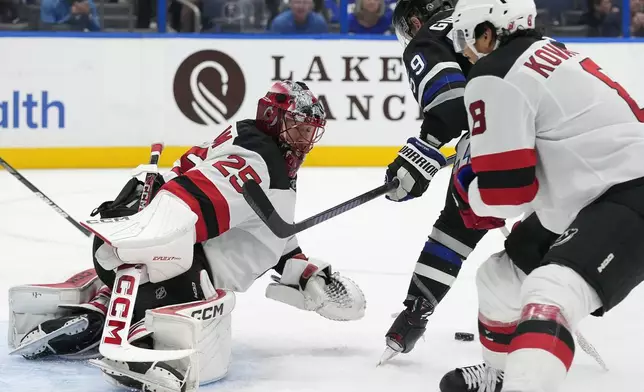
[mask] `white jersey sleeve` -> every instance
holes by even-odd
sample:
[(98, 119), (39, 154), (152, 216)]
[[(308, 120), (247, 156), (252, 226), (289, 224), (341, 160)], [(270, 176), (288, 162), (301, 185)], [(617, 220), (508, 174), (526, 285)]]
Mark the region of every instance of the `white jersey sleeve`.
[(477, 177), (470, 185), (468, 193), (470, 204), (474, 212), (480, 216), (492, 216), (502, 218), (513, 218), (527, 211), (538, 190), (538, 184), (535, 174), (536, 159), (535, 144), (535, 112), (520, 90), (503, 79), (496, 76), (483, 76), (473, 80), (466, 90), (465, 103), (468, 113), (468, 120), (471, 133), (470, 147), (472, 167)]
[(294, 253), (301, 253), (301, 250), (299, 244), (295, 235), (288, 239), (283, 252), (283, 257), (292, 255)]
[(271, 180), (267, 163), (259, 153), (235, 144), (236, 126), (231, 125), (213, 141), (192, 148), (181, 157), (170, 172), (164, 176), (168, 181), (161, 189), (172, 193), (185, 202), (198, 217), (196, 225), (196, 242), (202, 242), (218, 236), (256, 215), (242, 196), (242, 184), (250, 179), (254, 180), (268, 193)]

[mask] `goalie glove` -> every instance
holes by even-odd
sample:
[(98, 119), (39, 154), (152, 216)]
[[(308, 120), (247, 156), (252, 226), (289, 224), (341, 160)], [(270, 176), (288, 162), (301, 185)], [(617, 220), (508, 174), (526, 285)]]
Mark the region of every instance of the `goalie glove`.
[(446, 159), (437, 148), (425, 142), (418, 138), (414, 137), (408, 140), (406, 145), (402, 147), (394, 161), (387, 168), (385, 182), (391, 182), (396, 176), (400, 182), (398, 187), (387, 194), (385, 198), (397, 202), (404, 201), (421, 196), (427, 190), (432, 179), (441, 167), (446, 164)]
[(266, 297), (295, 307), (302, 310), (315, 311), (323, 317), (338, 321), (356, 320), (363, 317), (366, 306), (366, 300), (363, 293), (356, 283), (338, 273), (332, 273), (330, 264), (319, 260), (308, 259), (302, 254), (297, 254), (286, 261), (284, 269), (281, 277), (271, 276), (276, 283), (269, 284), (266, 290)]

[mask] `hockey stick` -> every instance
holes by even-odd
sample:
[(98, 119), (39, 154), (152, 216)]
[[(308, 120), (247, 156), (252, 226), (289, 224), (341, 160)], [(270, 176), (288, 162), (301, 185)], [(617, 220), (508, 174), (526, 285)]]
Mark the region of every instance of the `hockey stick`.
[[(398, 187), (399, 183), (398, 179), (394, 177), (393, 181), (387, 183), (331, 208), (317, 214), (299, 222), (291, 224), (286, 222), (277, 212), (265, 193), (261, 188), (258, 183), (253, 180), (246, 181), (242, 188), (245, 200), (260, 218), (278, 238), (288, 238), (295, 234), (310, 228), (377, 198), (385, 194)], [(445, 168), (455, 162), (455, 154), (447, 158)]]
[(64, 218), (85, 235), (89, 237), (91, 235), (91, 231), (88, 230), (82, 226), (68, 214), (60, 207), (45, 195), (34, 185), (23, 176), (6, 161), (0, 157), (0, 166), (4, 167), (8, 172), (12, 175), (30, 190), (43, 201), (55, 210), (58, 214)]
[[(195, 350), (154, 350), (144, 349), (131, 345), (128, 341), (128, 336), (131, 324), (136, 299), (141, 279), (141, 275), (145, 270), (145, 265), (140, 264), (134, 265), (124, 264), (117, 268), (109, 306), (99, 347), (100, 353), (105, 357), (116, 361), (133, 362), (152, 362), (181, 359), (192, 354)], [(154, 182), (158, 173), (147, 172), (139, 206), (139, 212), (149, 203)], [(150, 166), (156, 169), (163, 147), (163, 143), (156, 143), (151, 146)], [(104, 240), (107, 244), (111, 245), (109, 241), (95, 232), (97, 236)]]
[[(590, 342), (576, 329), (575, 333), (579, 345), (585, 353), (592, 357), (599, 365), (605, 372), (609, 370), (606, 364), (603, 359), (598, 352)], [(505, 226), (501, 226), (500, 230), (506, 238), (510, 235), (510, 231)]]

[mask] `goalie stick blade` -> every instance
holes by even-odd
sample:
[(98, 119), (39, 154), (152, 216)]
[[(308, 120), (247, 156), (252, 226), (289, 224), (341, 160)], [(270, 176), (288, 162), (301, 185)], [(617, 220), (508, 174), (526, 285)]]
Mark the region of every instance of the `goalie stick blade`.
[(128, 337), (134, 310), (134, 304), (137, 296), (142, 274), (145, 266), (139, 265), (123, 265), (117, 271), (113, 290), (100, 343), (99, 350), (103, 356), (113, 360), (129, 362), (148, 362), (174, 360), (183, 358), (192, 354), (195, 350), (151, 350), (139, 348), (129, 344)]
[(147, 362), (166, 361), (182, 359), (191, 355), (194, 353), (194, 349), (174, 350), (157, 350), (145, 349), (130, 345), (129, 343), (125, 343), (118, 346), (100, 346), (100, 353), (105, 357), (113, 360), (127, 362)]

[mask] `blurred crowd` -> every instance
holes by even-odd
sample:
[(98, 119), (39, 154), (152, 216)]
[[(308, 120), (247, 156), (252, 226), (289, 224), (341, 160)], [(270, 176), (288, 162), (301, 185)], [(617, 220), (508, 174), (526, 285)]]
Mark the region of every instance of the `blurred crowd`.
[[(350, 34), (392, 34), (391, 21), (395, 0), (349, 0), (345, 16), (341, 12), (340, 0), (166, 0), (167, 9), (165, 16), (166, 32), (232, 33), (320, 34), (341, 32), (341, 19), (346, 17), (346, 31)], [(0, 0), (0, 30), (16, 30), (128, 31), (157, 32), (157, 0)], [(547, 36), (562, 37), (619, 37), (623, 35), (622, 25), (623, 19), (622, 10), (624, 1), (630, 1), (630, 34), (636, 37), (644, 37), (644, 0), (537, 0), (538, 11), (537, 24)]]
[(581, 37), (611, 37), (615, 38), (623, 36), (623, 19), (622, 9), (626, 1), (630, 6), (630, 35), (636, 37), (644, 37), (644, 0), (542, 0), (536, 0), (539, 22), (546, 31), (546, 35), (564, 37), (570, 36)]
[[(238, 33), (312, 34), (339, 33), (341, 15), (339, 1), (333, 0), (167, 0), (166, 30), (171, 32)], [(157, 0), (0, 0), (0, 30), (61, 30), (84, 31), (157, 31)], [(391, 20), (395, 0), (350, 0), (347, 8), (348, 32), (354, 34), (391, 34)]]

